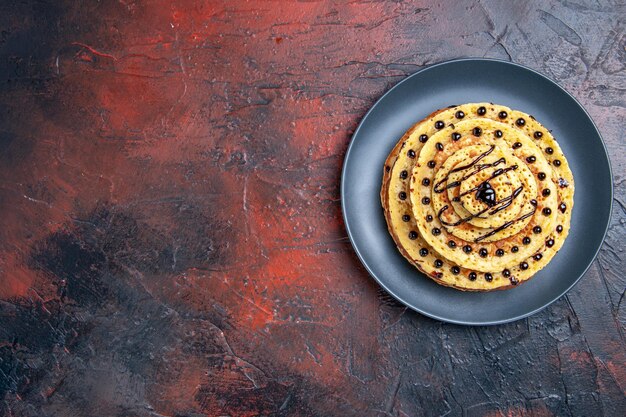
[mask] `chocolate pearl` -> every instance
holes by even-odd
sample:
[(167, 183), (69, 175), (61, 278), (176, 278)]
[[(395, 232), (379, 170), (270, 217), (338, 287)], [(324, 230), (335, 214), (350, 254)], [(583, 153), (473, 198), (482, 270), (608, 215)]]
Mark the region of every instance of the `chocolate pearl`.
[(546, 207), (544, 209), (543, 207), (542, 213), (546, 216), (547, 216), (551, 215), (551, 211), (552, 212), (550, 208)]
[(521, 264), (519, 265), (522, 270), (524, 270), (528, 269), (529, 266), (527, 262), (521, 262), (523, 263), (519, 263)]
[(402, 216), (402, 220), (405, 222), (409, 222), (410, 220), (410, 215), (406, 214)]
[(560, 233), (563, 231), (563, 227), (562, 225), (558, 225), (556, 228), (556, 230), (559, 234)]
[(455, 241), (451, 240), (448, 242), (448, 246), (451, 248), (455, 248), (457, 246)]
[(534, 156), (530, 156), (526, 158), (526, 161), (529, 163), (534, 163), (536, 161), (536, 157)]
[(518, 246), (514, 246), (511, 248), (511, 252), (516, 253), (520, 250), (519, 249)]
[(406, 192), (403, 191), (398, 194), (398, 195), (401, 201), (402, 200), (406, 200), (407, 196)]
[(522, 144), (519, 142), (515, 142), (512, 146), (513, 149), (517, 149), (522, 147)]
[(408, 235), (409, 239), (414, 240), (418, 237), (418, 235), (416, 231), (410, 231)]
[(546, 246), (550, 248), (550, 247), (554, 246), (555, 242), (554, 239), (550, 238), (551, 239), (546, 240)]
[(432, 222), (433, 218), (433, 216), (431, 215), (427, 215), (426, 217), (426, 221), (428, 222)]
[(548, 146), (545, 150), (546, 153), (550, 155), (553, 154), (554, 151), (553, 148), (549, 147)]
[(441, 279), (443, 277), (443, 273), (439, 272), (435, 272), (434, 274), (437, 279)]
[(477, 137), (479, 137), (482, 133), (482, 129), (479, 127), (474, 127), (472, 131), (473, 135)]
[(526, 245), (530, 244), (531, 242), (531, 241), (530, 237), (524, 237), (522, 241), (523, 244)]
[(458, 119), (463, 119), (465, 117), (465, 113), (462, 111), (460, 110), (455, 113), (455, 117)]
[(386, 166), (386, 168), (385, 166), (386, 172), (390, 172), (390, 168), (391, 170), (390, 166)]
[(533, 233), (537, 234), (541, 233), (542, 229), (540, 226), (535, 226), (533, 229)]
[(483, 248), (482, 247), (479, 251), (479, 255), (484, 258), (487, 257), (488, 253), (487, 249)]
[(441, 259), (436, 259), (434, 262), (434, 266), (437, 268), (439, 268), (443, 266), (443, 261), (439, 260)]
[(541, 172), (539, 173), (538, 174), (538, 179), (542, 181), (546, 179), (546, 174), (542, 172)]
[(460, 272), (460, 268), (458, 266), (454, 266), (451, 268), (451, 272), (455, 275), (458, 275)]
[(407, 156), (412, 159), (415, 158), (416, 154), (414, 150), (410, 150), (407, 152)]
[(430, 184), (430, 179), (428, 178), (424, 178), (422, 181), (422, 185), (427, 186), (431, 185)]
[(533, 135), (535, 139), (540, 139), (543, 135), (543, 133), (539, 131), (534, 132), (534, 135)]
[(475, 281), (477, 277), (477, 274), (474, 272), (470, 272), (468, 276), (468, 277), (470, 280), (471, 281)]
[(422, 204), (426, 205), (430, 204), (430, 200), (431, 201), (429, 197), (423, 197), (422, 200)]
[(436, 145), (436, 149), (439, 151), (443, 151), (444, 149), (444, 147), (442, 143), (438, 142)]
[(441, 234), (441, 230), (440, 229), (435, 227), (435, 228), (432, 229), (432, 234), (436, 236), (440, 235)]
[(434, 127), (435, 125), (435, 128), (439, 130), (445, 127), (445, 123), (442, 121), (436, 121)]
[(466, 245), (463, 247), (463, 251), (468, 254), (472, 252), (472, 249), (470, 245)]
[(519, 282), (516, 277), (512, 276), (511, 278), (510, 276), (510, 281), (512, 285), (516, 286)]
[(433, 160), (432, 160), (428, 162), (427, 166), (430, 168), (434, 168), (436, 166), (436, 162)]
[(477, 114), (481, 116), (486, 114), (486, 110), (487, 111), (485, 107), (483, 106), (482, 106), (477, 109)]
[(421, 136), (420, 134), (419, 140), (422, 144), (423, 143), (427, 142), (428, 138), (428, 136), (424, 134), (422, 134)]
[(504, 269), (502, 272), (503, 276), (505, 277), (509, 277), (511, 274), (509, 269)]
[(564, 203), (560, 203), (559, 208), (559, 210), (563, 213), (565, 213), (567, 208), (566, 204)]
[(400, 175), (400, 179), (404, 179), (408, 178), (408, 171), (404, 170), (402, 171), (401, 171)]
[(509, 114), (505, 111), (501, 111), (498, 113), (498, 117), (501, 119), (506, 119), (508, 115)]
[(545, 197), (549, 196), (551, 193), (550, 189), (546, 189), (548, 188), (542, 190), (542, 195)]
[(557, 159), (553, 161), (553, 165), (559, 167), (561, 165), (561, 161)]
[(429, 253), (428, 249), (424, 248), (421, 248), (419, 252), (419, 253), (422, 257), (426, 257), (428, 254)]
[(461, 138), (461, 134), (457, 133), (458, 132), (453, 132), (451, 136), (452, 138), (452, 140), (457, 141)]
[(503, 136), (503, 132), (501, 130), (497, 130), (494, 132), (496, 137), (499, 138), (501, 138)]
[(533, 256), (533, 258), (536, 262), (537, 261), (541, 260), (543, 256), (541, 253), (538, 253)]
[(503, 249), (497, 249), (495, 253), (496, 255), (496, 256), (500, 257), (504, 256), (505, 252)]
[(493, 277), (491, 273), (485, 273), (484, 277), (487, 282), (491, 282), (493, 279)]
[(521, 118), (518, 118), (515, 123), (516, 123), (517, 126), (521, 127), (525, 125), (525, 119)]

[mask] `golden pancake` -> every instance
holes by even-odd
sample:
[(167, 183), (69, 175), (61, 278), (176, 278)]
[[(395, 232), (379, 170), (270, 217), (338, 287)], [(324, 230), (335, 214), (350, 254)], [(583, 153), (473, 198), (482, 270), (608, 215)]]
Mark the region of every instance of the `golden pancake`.
[(509, 288), (527, 280), (546, 265), (559, 250), (568, 234), (573, 204), (574, 182), (568, 163), (551, 133), (530, 115), (499, 105), (488, 103), (471, 103), (438, 110), (409, 129), (391, 152), (385, 163), (381, 199), (389, 231), (403, 256), (419, 269), (440, 284), (463, 290), (484, 291)]

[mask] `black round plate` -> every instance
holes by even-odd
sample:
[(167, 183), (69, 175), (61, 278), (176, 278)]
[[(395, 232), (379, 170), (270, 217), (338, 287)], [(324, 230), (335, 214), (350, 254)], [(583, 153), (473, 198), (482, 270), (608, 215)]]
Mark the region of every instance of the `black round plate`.
[[(342, 203), (345, 224), (352, 243), (364, 266), (383, 288), (405, 305), (427, 316), (449, 322), (468, 325), (485, 325), (509, 322), (531, 315), (550, 304), (568, 291), (588, 269), (602, 244), (609, 222), (612, 202), (612, 178), (609, 160), (599, 132), (583, 107), (570, 95), (553, 81), (530, 69), (509, 62), (485, 59), (461, 59), (433, 65), (405, 79), (385, 94), (364, 117), (354, 135), (345, 158), (341, 187)], [(510, 290), (485, 293), (464, 292), (438, 285), (411, 265), (401, 256), (388, 232), (379, 197), (384, 161), (395, 144), (409, 127), (432, 112), (450, 105), (484, 101), (505, 105), (530, 114), (552, 131), (570, 164), (575, 180), (575, 200), (570, 234), (561, 250), (546, 267), (528, 282)]]

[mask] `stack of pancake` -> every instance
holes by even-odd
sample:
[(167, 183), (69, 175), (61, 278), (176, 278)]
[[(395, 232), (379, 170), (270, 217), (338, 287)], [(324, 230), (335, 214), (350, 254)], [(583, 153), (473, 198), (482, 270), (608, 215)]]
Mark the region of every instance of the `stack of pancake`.
[(561, 247), (568, 233), (573, 205), (574, 183), (570, 168), (559, 146), (550, 132), (530, 115), (503, 106), (490, 103), (469, 103), (437, 111), (410, 128), (391, 152), (385, 163), (381, 199), (389, 230), (399, 250), (413, 265), (440, 284), (463, 290), (484, 291), (509, 288), (528, 280), (548, 263)]

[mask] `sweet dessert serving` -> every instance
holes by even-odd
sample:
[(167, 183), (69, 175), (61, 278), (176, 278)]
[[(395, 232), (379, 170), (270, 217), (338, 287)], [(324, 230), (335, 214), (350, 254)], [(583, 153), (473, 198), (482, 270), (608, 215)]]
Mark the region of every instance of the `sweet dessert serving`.
[(393, 149), (385, 163), (381, 199), (389, 231), (402, 255), (421, 271), (440, 284), (466, 291), (487, 291), (509, 288), (526, 281), (548, 264), (563, 244), (568, 234), (573, 206), (574, 180), (567, 161), (551, 132), (528, 114), (492, 103), (471, 103), (438, 110), (409, 129)]

